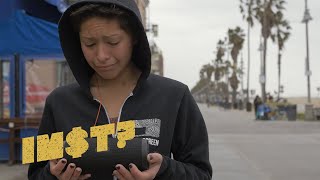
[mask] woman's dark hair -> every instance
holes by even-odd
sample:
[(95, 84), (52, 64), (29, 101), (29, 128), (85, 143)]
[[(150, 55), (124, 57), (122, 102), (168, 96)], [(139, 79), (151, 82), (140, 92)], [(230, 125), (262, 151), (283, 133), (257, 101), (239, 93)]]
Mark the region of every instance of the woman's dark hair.
[(131, 36), (132, 40), (135, 41), (139, 39), (138, 35), (139, 29), (139, 25), (138, 18), (131, 12), (125, 9), (120, 7), (113, 4), (90, 4), (90, 3), (82, 6), (73, 11), (70, 15), (71, 21), (73, 27), (76, 32), (80, 32), (80, 27), (83, 22), (90, 18), (95, 17), (100, 17), (118, 21), (120, 25), (121, 29), (122, 29)]

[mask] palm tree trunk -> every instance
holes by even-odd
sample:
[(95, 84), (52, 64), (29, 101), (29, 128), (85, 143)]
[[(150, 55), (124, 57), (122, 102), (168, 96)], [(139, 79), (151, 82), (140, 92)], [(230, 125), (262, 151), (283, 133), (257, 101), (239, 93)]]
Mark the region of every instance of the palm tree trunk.
[(261, 94), (263, 103), (264, 102), (266, 102), (266, 58), (267, 46), (267, 42), (268, 36), (266, 31), (267, 21), (266, 8), (267, 2), (268, 1), (264, 0), (264, 11), (263, 15), (262, 30), (262, 35), (264, 40), (263, 55), (263, 60), (262, 64), (263, 64), (262, 72), (263, 70), (262, 74), (261, 89), (262, 93)]
[(250, 25), (248, 22), (248, 63), (247, 67), (248, 65), (247, 70), (247, 102), (249, 102), (249, 92), (250, 86), (249, 88), (250, 76)]
[(266, 57), (267, 53), (266, 55), (267, 51), (267, 40), (268, 40), (265, 36), (264, 39), (264, 45), (263, 49), (264, 47), (263, 58), (263, 74), (262, 72), (263, 80), (261, 84), (262, 86), (262, 98), (263, 102), (266, 102), (266, 78), (267, 80), (266, 75)]
[(234, 108), (237, 108), (236, 104), (237, 102), (236, 103), (237, 90), (235, 89), (233, 89), (232, 96), (232, 103)]
[[(234, 61), (234, 65), (233, 72), (232, 76), (234, 76), (234, 79), (237, 81), (234, 81), (236, 87), (238, 87), (238, 79), (236, 73), (237, 75), (236, 71), (238, 66), (237, 65), (236, 61)], [(232, 94), (232, 103), (234, 107), (236, 107), (236, 103), (238, 102), (236, 102), (237, 98), (236, 99), (237, 95), (237, 88), (231, 88), (233, 89)]]
[(237, 82), (237, 77), (236, 72), (234, 69), (233, 72), (232, 76), (233, 80), (232, 83), (234, 83), (234, 86), (232, 88), (232, 104), (235, 109), (236, 107), (236, 103), (237, 103), (236, 101), (237, 97), (236, 99), (237, 93), (237, 87), (236, 89), (237, 85), (236, 86)]

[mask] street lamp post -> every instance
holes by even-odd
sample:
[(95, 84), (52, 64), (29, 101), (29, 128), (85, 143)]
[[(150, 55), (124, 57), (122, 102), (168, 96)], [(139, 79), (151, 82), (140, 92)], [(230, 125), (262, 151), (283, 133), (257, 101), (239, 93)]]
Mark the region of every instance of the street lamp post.
[(280, 85), (278, 95), (278, 100), (280, 100), (280, 96), (283, 92), (284, 94), (284, 86), (282, 85)]
[(310, 86), (310, 78), (311, 74), (309, 60), (309, 42), (308, 25), (309, 21), (313, 20), (310, 14), (309, 10), (307, 6), (307, 0), (305, 0), (305, 9), (303, 18), (302, 23), (305, 23), (306, 25), (306, 49), (307, 53), (306, 58), (306, 70), (307, 82), (308, 98), (308, 103), (311, 103)]
[(240, 71), (241, 86), (241, 91), (243, 94), (244, 90), (244, 84), (242, 83), (244, 83), (243, 79), (244, 73), (244, 64), (243, 57), (243, 53), (241, 50), (241, 58), (240, 67), (241, 71), (240, 69), (241, 73)]

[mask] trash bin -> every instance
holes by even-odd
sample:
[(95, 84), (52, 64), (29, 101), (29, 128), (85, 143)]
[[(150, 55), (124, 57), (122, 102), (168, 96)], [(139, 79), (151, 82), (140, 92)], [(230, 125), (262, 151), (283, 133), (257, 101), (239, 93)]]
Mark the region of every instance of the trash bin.
[(313, 109), (315, 120), (320, 120), (320, 108), (315, 108)]
[(248, 102), (246, 104), (246, 108), (247, 112), (251, 112), (252, 110), (252, 103)]
[(276, 119), (279, 120), (288, 120), (287, 114), (286, 110), (287, 112), (286, 106), (284, 105), (277, 105), (276, 114)]
[(239, 110), (243, 110), (244, 106), (243, 108), (243, 102), (241, 102), (243, 101), (239, 102)]
[(288, 120), (295, 121), (297, 118), (297, 105), (287, 105), (286, 107), (286, 111)]
[(233, 103), (233, 107), (234, 109), (238, 109), (238, 104), (237, 103)]
[(232, 105), (231, 103), (227, 102), (225, 104), (225, 109), (231, 109)]
[(305, 120), (311, 121), (309, 120), (314, 120), (313, 105), (314, 104), (306, 104), (305, 107)]

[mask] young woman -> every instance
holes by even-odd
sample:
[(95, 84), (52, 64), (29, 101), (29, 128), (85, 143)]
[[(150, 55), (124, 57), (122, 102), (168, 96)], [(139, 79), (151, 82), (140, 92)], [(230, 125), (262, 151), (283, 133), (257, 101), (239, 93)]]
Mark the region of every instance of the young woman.
[[(182, 179), (211, 179), (212, 171), (209, 160), (208, 139), (206, 127), (202, 116), (187, 86), (174, 80), (150, 74), (151, 64), (151, 56), (148, 42), (137, 6), (133, 0), (102, 0), (98, 1), (82, 1), (69, 7), (63, 15), (59, 23), (59, 33), (63, 52), (76, 79), (77, 83), (55, 89), (47, 98), (41, 124), (39, 130), (39, 134), (51, 134), (55, 132), (62, 132), (66, 134), (71, 131), (73, 127), (81, 127), (89, 133), (91, 126), (115, 123), (116, 129), (113, 138), (117, 136), (117, 123), (129, 120), (135, 120), (135, 138), (143, 138), (148, 140), (150, 152), (147, 158), (149, 163), (149, 169), (141, 172), (135, 164), (130, 164), (128, 169), (121, 164), (116, 165), (112, 174), (104, 179), (111, 179), (115, 177), (121, 180)], [(82, 168), (73, 163), (68, 164), (65, 158), (46, 162), (32, 163), (29, 168), (29, 179), (83, 179), (94, 178), (94, 174), (81, 175)], [(62, 171), (67, 166), (66, 170)]]

